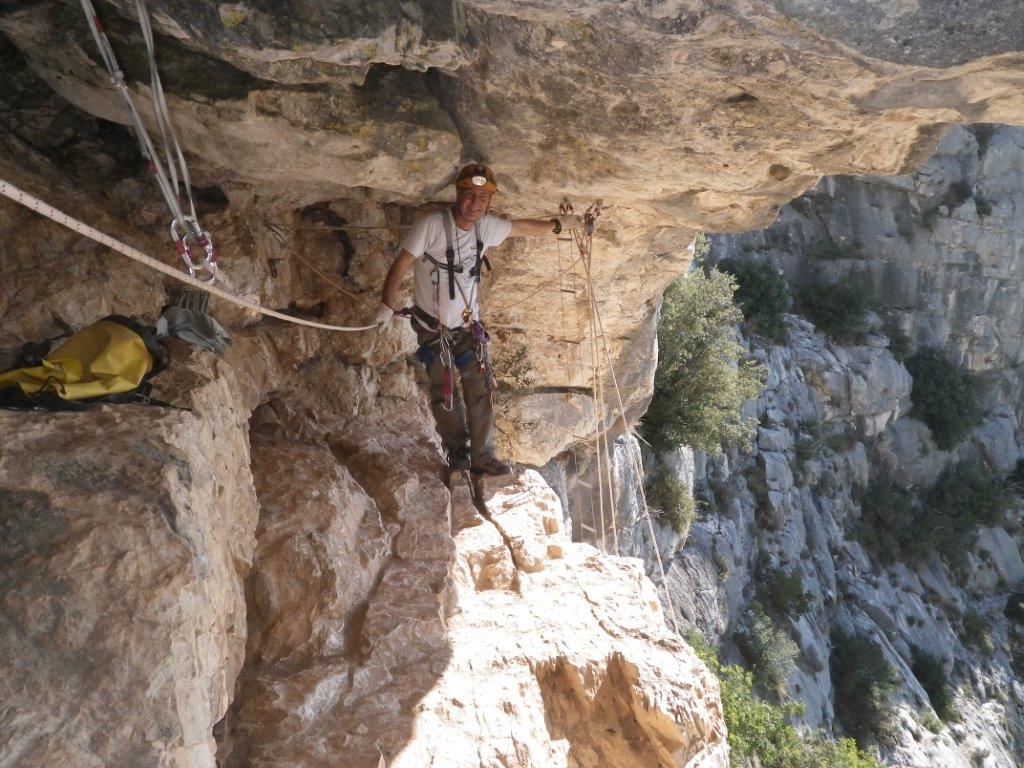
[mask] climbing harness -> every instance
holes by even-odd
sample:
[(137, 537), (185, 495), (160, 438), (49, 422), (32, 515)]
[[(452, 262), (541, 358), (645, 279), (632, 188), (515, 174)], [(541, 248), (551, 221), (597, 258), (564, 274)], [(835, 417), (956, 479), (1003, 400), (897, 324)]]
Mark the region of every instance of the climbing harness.
[[(489, 272), (492, 267), (483, 252), (484, 248), (478, 222), (474, 223), (475, 257), (467, 274), (472, 278), (468, 295), (461, 281), (456, 279), (456, 274), (466, 274), (461, 252), (456, 260), (458, 242), (454, 235), (455, 221), (450, 209), (445, 209), (442, 213), (446, 247), (444, 262), (427, 252), (426, 259), (434, 265), (432, 282), (435, 288), (434, 304), (440, 315), (441, 297), (441, 271), (447, 272), (448, 301), (455, 301), (457, 289), (464, 306), (462, 315), (463, 325), (461, 329), (450, 329), (438, 318), (434, 318), (419, 307), (413, 307), (412, 319), (430, 333), (436, 333), (437, 337), (421, 345), (417, 351), (417, 357), (427, 366), (438, 360), (444, 365), (442, 390), (443, 396), (442, 408), (447, 411), (454, 409), (454, 392), (453, 369), (463, 370), (475, 360), (487, 383), (488, 394), (492, 391), (494, 379), (487, 350), (490, 337), (481, 321), (472, 314), (485, 266)], [(472, 348), (456, 356), (453, 352), (455, 330), (468, 330), (473, 340)], [(437, 346), (438, 352), (433, 352), (432, 346)]]
[[(172, 217), (169, 228), (170, 237), (190, 276), (194, 278), (203, 271), (208, 275), (201, 282), (214, 283), (220, 275), (211, 234), (200, 225), (196, 212), (188, 167), (172, 122), (156, 61), (154, 36), (149, 13), (143, 0), (134, 1), (147, 52), (154, 117), (161, 137), (166, 163), (161, 159), (136, 107), (130, 91), (101, 21), (91, 0), (80, 0), (92, 34), (114, 87), (122, 96), (130, 123), (138, 141), (143, 156), (146, 160)], [(183, 211), (179, 198), (179, 175), (188, 200), (188, 214)]]
[(462, 371), (475, 360), (479, 360), (478, 346), (474, 335), (474, 347), (455, 355), (453, 350), (456, 342), (454, 334), (458, 329), (450, 329), (420, 308), (415, 306), (410, 309), (401, 311), (400, 314), (407, 314), (417, 324), (436, 337), (425, 342), (418, 347), (414, 355), (427, 367), (440, 360), (443, 367), (442, 391), (443, 395), (442, 409), (450, 412), (454, 407), (454, 392), (453, 369), (457, 368)]
[[(447, 272), (449, 300), (454, 301), (456, 297), (456, 284), (468, 309), (472, 306), (467, 299), (461, 284), (457, 282), (455, 275), (463, 273), (465, 269), (460, 256), (459, 263), (455, 263), (455, 250), (457, 243), (453, 233), (455, 225), (453, 216), (450, 209), (445, 209), (442, 213), (443, 226), (446, 242), (445, 262), (443, 262), (428, 253), (424, 254), (434, 266), (435, 285), (439, 285), (439, 274), (442, 270)], [(475, 293), (477, 285), (482, 281), (481, 267), (485, 265), (490, 272), (490, 263), (483, 254), (483, 244), (480, 233), (478, 221), (474, 226), (476, 250), (474, 265), (470, 268), (469, 275), (474, 278), (472, 289)]]
[(356, 332), (374, 330), (378, 328), (377, 324), (352, 327), (327, 324), (303, 319), (265, 308), (254, 302), (173, 268), (99, 231), (34, 197), (0, 178), (0, 194), (70, 229), (155, 270), (187, 285), (249, 310), (290, 323), (323, 330), (343, 332)]

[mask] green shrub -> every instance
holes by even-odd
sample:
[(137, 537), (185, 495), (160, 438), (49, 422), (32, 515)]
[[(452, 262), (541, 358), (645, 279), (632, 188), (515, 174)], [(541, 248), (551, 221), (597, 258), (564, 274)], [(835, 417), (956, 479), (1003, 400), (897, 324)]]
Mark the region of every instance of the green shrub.
[(988, 623), (980, 613), (974, 610), (968, 610), (963, 617), (960, 638), (965, 645), (975, 648), (986, 654), (991, 654), (994, 650), (989, 631)]
[(812, 321), (816, 327), (837, 342), (850, 344), (862, 342), (866, 329), (866, 314), (871, 305), (871, 296), (866, 288), (856, 283), (843, 283), (811, 282), (801, 287), (798, 293), (797, 302), (797, 309)]
[(959, 444), (972, 428), (981, 421), (982, 413), (974, 378), (949, 360), (942, 352), (934, 348), (923, 348), (907, 360), (905, 364), (913, 379), (911, 395), (915, 415), (928, 425), (939, 448), (948, 450)]
[(803, 430), (797, 436), (795, 442), (795, 457), (799, 465), (814, 459), (824, 458), (828, 454), (826, 441), (822, 434), (822, 429), (820, 423), (803, 424)]
[(764, 336), (777, 343), (785, 343), (789, 338), (783, 315), (790, 309), (791, 297), (788, 283), (779, 271), (768, 264), (732, 259), (725, 259), (718, 263), (718, 269), (735, 277), (738, 284), (735, 297), (741, 309), (749, 331)]
[(903, 361), (907, 356), (910, 351), (912, 345), (910, 339), (904, 331), (896, 323), (891, 320), (886, 320), (883, 325), (883, 331), (889, 339), (889, 349), (892, 355), (898, 360)]
[(875, 740), (887, 741), (892, 737), (886, 725), (893, 710), (889, 699), (896, 689), (896, 675), (885, 659), (882, 649), (865, 635), (849, 634), (837, 629), (832, 635), (832, 649), (830, 659), (832, 679), (835, 690), (836, 715), (845, 731), (863, 746)]
[(964, 564), (966, 552), (975, 544), (977, 528), (999, 524), (1004, 520), (1009, 504), (1009, 494), (1002, 484), (981, 462), (965, 461), (948, 470), (924, 496), (922, 511), (915, 524), (914, 537), (920, 539), (925, 547), (933, 547), (952, 564)]
[(863, 545), (876, 556), (883, 565), (890, 565), (911, 551), (922, 555), (928, 550), (915, 534), (914, 527), (918, 513), (911, 495), (895, 486), (884, 476), (871, 485), (861, 500), (861, 515), (859, 527), (859, 538)]
[(1024, 593), (1017, 592), (1010, 595), (1004, 607), (1004, 615), (1017, 624), (1024, 626)]
[(1014, 468), (1007, 476), (1005, 480), (1005, 484), (1009, 490), (1019, 495), (1024, 495), (1024, 459), (1018, 459)]
[(942, 731), (942, 722), (931, 710), (926, 710), (921, 716), (921, 724), (932, 733), (937, 734)]
[(805, 736), (799, 734), (787, 720), (801, 712), (801, 706), (790, 701), (780, 706), (755, 697), (753, 675), (742, 667), (722, 664), (698, 634), (686, 638), (697, 654), (719, 679), (723, 713), (727, 728), (731, 768), (745, 768), (755, 757), (762, 768), (882, 768), (876, 760), (858, 750), (856, 743), (849, 739), (832, 742), (819, 733)]
[(708, 276), (696, 271), (669, 286), (664, 298), (658, 333), (659, 357), (651, 403), (641, 425), (641, 432), (656, 451), (664, 452), (685, 444), (702, 451), (719, 452), (722, 444), (749, 445), (757, 423), (740, 415), (743, 404), (760, 393), (764, 374), (761, 365), (743, 358), (746, 350), (736, 341), (734, 327), (742, 318), (732, 299), (735, 286), (731, 278), (714, 270)]
[(779, 628), (761, 606), (754, 603), (743, 627), (737, 632), (735, 639), (737, 646), (751, 665), (755, 681), (765, 690), (778, 692), (782, 690), (786, 680), (795, 667), (795, 663), (799, 652), (798, 646), (786, 632)]
[(953, 702), (947, 678), (941, 661), (917, 646), (911, 645), (911, 670), (928, 696), (931, 705), (938, 717), (944, 720), (948, 720), (954, 715), (952, 707)]
[(853, 245), (840, 244), (830, 238), (821, 242), (810, 248), (808, 253), (813, 258), (825, 261), (832, 261), (854, 259), (858, 258), (857, 248), (860, 247), (859, 244)]
[(684, 536), (688, 532), (695, 515), (695, 503), (692, 496), (682, 482), (666, 466), (660, 466), (649, 481), (646, 496), (649, 508), (660, 512), (659, 520)]
[(1009, 494), (1003, 484), (980, 462), (965, 461), (946, 471), (931, 489), (924, 493), (919, 502), (907, 492), (894, 486), (884, 477), (876, 481), (861, 498), (860, 540), (885, 566), (902, 559), (915, 560), (935, 550), (951, 565), (963, 566), (967, 553), (975, 543), (978, 527), (997, 525), (1003, 520), (1009, 505)]
[(803, 589), (802, 579), (798, 571), (787, 572), (780, 568), (773, 568), (768, 573), (765, 578), (758, 586), (758, 600), (777, 613), (782, 616), (790, 615), (798, 616), (811, 611), (813, 595)]

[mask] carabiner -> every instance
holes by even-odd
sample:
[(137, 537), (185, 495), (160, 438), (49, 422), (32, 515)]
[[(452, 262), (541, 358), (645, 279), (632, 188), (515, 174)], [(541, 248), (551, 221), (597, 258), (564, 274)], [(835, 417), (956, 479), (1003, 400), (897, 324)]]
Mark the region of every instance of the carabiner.
[[(215, 251), (209, 234), (201, 228), (193, 217), (185, 217), (181, 223), (177, 218), (170, 223), (170, 235), (177, 251), (188, 269), (190, 276), (208, 284), (216, 281), (218, 269)], [(200, 261), (194, 260), (190, 242), (204, 249), (204, 258)], [(204, 270), (209, 274), (208, 278), (198, 278), (196, 273), (200, 270)], [(179, 226), (183, 230), (179, 235)]]

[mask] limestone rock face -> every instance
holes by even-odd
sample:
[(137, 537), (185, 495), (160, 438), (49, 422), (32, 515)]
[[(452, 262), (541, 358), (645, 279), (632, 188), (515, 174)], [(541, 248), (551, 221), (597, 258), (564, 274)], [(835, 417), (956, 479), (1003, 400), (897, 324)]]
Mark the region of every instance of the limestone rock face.
[[(529, 471), (513, 482), (488, 481), (482, 488), (483, 519), (456, 534), (456, 559), (470, 563), (496, 548), (475, 531), (496, 530), (516, 571), (509, 589), (492, 582), (455, 580), (459, 610), (448, 622), (452, 644), (448, 666), (422, 702), (420, 735), (387, 765), (466, 765), (466, 755), (474, 755), (473, 764), (522, 766), (576, 764), (586, 766), (668, 765), (727, 766), (724, 732), (714, 700), (717, 685), (687, 647), (667, 634), (656, 594), (636, 561), (602, 557), (590, 546), (569, 543), (558, 522), (557, 499), (538, 474)], [(466, 496), (456, 497), (455, 519), (467, 519)], [(629, 606), (627, 610), (606, 611), (612, 605)]]
[[(684, 548), (673, 556), (667, 581), (681, 621), (721, 644), (724, 655), (742, 659), (733, 638), (753, 595), (774, 569), (797, 575), (815, 605), (807, 615), (778, 617), (779, 625), (797, 642), (801, 653), (787, 683), (791, 695), (804, 704), (806, 724), (837, 730), (829, 662), (831, 628), (853, 629), (874, 639), (898, 675), (895, 742), (881, 750), (887, 765), (966, 767), (976, 763), (1009, 768), (1024, 761), (1019, 745), (1024, 723), (1014, 694), (1020, 674), (1021, 627), (1003, 611), (1022, 581), (1022, 508), (1017, 498), (1000, 525), (982, 529), (957, 568), (934, 554), (883, 567), (861, 541), (862, 490), (882, 476), (917, 494), (931, 487), (945, 470), (964, 459), (980, 460), (998, 477), (1012, 471), (1021, 455), (1020, 309), (1024, 278), (1020, 270), (1021, 183), (1006, 170), (1024, 161), (1021, 129), (980, 126), (951, 132), (935, 155), (915, 175), (884, 179), (829, 179), (785, 208), (771, 230), (713, 239), (713, 255), (764, 260), (783, 268), (797, 294), (809, 277), (864, 283), (872, 288), (875, 317), (861, 345), (838, 346), (801, 317), (787, 317), (791, 340), (783, 346), (752, 338), (749, 349), (768, 366), (767, 386), (755, 405), (761, 427), (752, 449), (697, 459), (696, 493), (706, 508)], [(910, 375), (897, 356), (924, 345), (938, 345), (961, 364), (981, 374), (984, 419), (958, 447), (940, 451), (927, 425), (913, 416)], [(930, 699), (911, 668), (915, 645), (942, 663), (961, 720), (932, 732), (921, 723)]]
[[(341, 321), (366, 322), (388, 261), (416, 211), (396, 206), (441, 203), (455, 167), (472, 158), (494, 164), (502, 190), (493, 207), (508, 216), (552, 214), (566, 193), (581, 207), (601, 197), (606, 203), (586, 270), (570, 244), (513, 242), (491, 256), (496, 265), (483, 310), (495, 337), (495, 356), (522, 374), (505, 382), (511, 395), (501, 409), (501, 448), (537, 466), (619, 415), (610, 371), (614, 367), (629, 420), (643, 413), (652, 379), (655, 307), (664, 287), (688, 262), (687, 247), (696, 229), (739, 230), (763, 224), (784, 203), (826, 174), (907, 172), (928, 157), (950, 121), (1021, 121), (1020, 24), (1002, 22), (1007, 5), (991, 2), (970, 23), (999, 26), (963, 48), (937, 44), (935, 19), (960, 13), (946, 3), (930, 3), (927, 12), (896, 6), (861, 13), (857, 4), (825, 10), (799, 3), (657, 3), (634, 8), (611, 2), (518, 4), (495, 0), (460, 3), (376, 3), (366, 9), (329, 1), (316, 14), (290, 7), (287, 14), (257, 3), (165, 0), (151, 3), (160, 68), (193, 175), (216, 201), (203, 218), (216, 234), (226, 272), (240, 289), (273, 304), (327, 312)], [(147, 180), (133, 170), (139, 156), (131, 137), (101, 121), (124, 121), (123, 107), (101, 66), (80, 10), (74, 2), (20, 4), (0, 14), (5, 74), (5, 174), (131, 239), (167, 227)], [(147, 121), (147, 73), (132, 2), (100, 2), (104, 22)], [(47, 290), (59, 302), (58, 319), (77, 328), (102, 301), (66, 273)], [(47, 235), (47, 247), (81, 252), (75, 273), (108, 280), (132, 270), (95, 265), (79, 241)], [(866, 46), (874, 37), (873, 14), (900, 31), (899, 42), (866, 49), (872, 60), (827, 36)], [(50, 324), (49, 313), (25, 293), (14, 328), (20, 339), (33, 336), (29, 323)], [(125, 203), (112, 220), (68, 190), (70, 184)], [(386, 364), (412, 345), (410, 334), (390, 337), (371, 363)], [(343, 277), (362, 302), (322, 284), (316, 271)], [(159, 291), (136, 302), (151, 312), (163, 297)], [(602, 316), (600, 329), (590, 326), (591, 294)], [(100, 119), (71, 117), (71, 104)], [(958, 22), (958, 36), (978, 28)], [(167, 253), (158, 235), (148, 243)], [(26, 141), (37, 155), (26, 161)]]
[[(749, 228), (824, 173), (895, 173), (923, 160), (939, 136), (931, 127), (957, 121), (1019, 121), (1019, 52), (1024, 35), (1012, 4), (991, 1), (952, 32), (940, 19), (964, 18), (955, 3), (933, 3), (924, 11), (847, 3), (824, 10), (807, 3), (656, 3), (635, 7), (612, 2), (571, 3), (555, 0), (528, 6), (496, 0), (455, 3), (377, 3), (365, 9), (330, 1), (315, 13), (275, 11), (260, 4), (165, 0), (152, 4), (162, 66), (188, 149), (199, 158), (198, 178), (299, 206), (365, 189), (388, 199), (418, 200), (436, 193), (460, 159), (469, 156), (491, 160), (517, 209), (552, 210), (564, 193), (600, 197), (617, 208), (620, 227)], [(69, 102), (107, 119), (121, 120), (121, 111), (74, 2), (14, 7), (0, 18), (0, 28), (31, 60), (34, 69)], [(103, 18), (133, 80), (147, 82), (131, 2), (104, 3)], [(871, 15), (881, 15), (898, 42), (875, 32), (880, 22)], [(857, 45), (874, 58), (866, 58), (830, 37)]]
[[(365, 595), (343, 596), (318, 586), (319, 605), (296, 612), (315, 618), (317, 628), (337, 617), (337, 643), (307, 641), (310, 625), (301, 618), (287, 622), (272, 610), (280, 598), (251, 601), (249, 655), (238, 697), (221, 735), (222, 762), (230, 766), (343, 766), (376, 768), (382, 757), (388, 766), (553, 765), (573, 761), (582, 766), (726, 766), (728, 762), (716, 682), (690, 650), (667, 631), (658, 599), (638, 562), (604, 557), (588, 546), (571, 544), (561, 530), (559, 501), (537, 473), (527, 472), (516, 480), (489, 481), (481, 487), (482, 507), (477, 508), (466, 485), (456, 484), (451, 498), (436, 479), (418, 475), (430, 502), (393, 523), (399, 543), (412, 527), (423, 544), (432, 530), (449, 548), (395, 546), (390, 557), (371, 566), (330, 548), (328, 533), (311, 530), (287, 540), (261, 519), (250, 590), (288, 578), (301, 584), (326, 570), (342, 576), (341, 584), (360, 586), (363, 572), (377, 573)], [(320, 472), (309, 459), (275, 481), (273, 470), (257, 484), (264, 506), (289, 475), (320, 505), (331, 503), (341, 519), (378, 520), (361, 493)], [(290, 654), (271, 655), (258, 629), (265, 625), (302, 633)], [(306, 555), (283, 561), (276, 553), (312, 538), (320, 542), (318, 565)], [(268, 454), (287, 455), (284, 445), (267, 443)], [(316, 525), (316, 518), (305, 514), (291, 524)], [(253, 444), (258, 464), (263, 438)]]
[(251, 564), (257, 508), (248, 458), (245, 411), (235, 403), (233, 375), (196, 370), (191, 412), (133, 406), (112, 406), (82, 413), (0, 413), (4, 438), (0, 447), (0, 607), (0, 688), (4, 702), (0, 765), (21, 766), (142, 764), (210, 768), (214, 763), (213, 725), (226, 713), (245, 654), (246, 603), (240, 577)]
[[(567, 540), (560, 526), (571, 480), (553, 492), (533, 473), (487, 489), (479, 507), (446, 484), (407, 325), (397, 321), (377, 334), (337, 337), (299, 330), (213, 303), (236, 343), (223, 358), (180, 348), (156, 382), (158, 397), (186, 410), (122, 407), (59, 415), (0, 413), (0, 541), (0, 765), (345, 766), (726, 766), (728, 757), (716, 683), (663, 621), (643, 544), (647, 522), (635, 493), (609, 502), (638, 561), (609, 558)], [(932, 151), (950, 122), (1022, 121), (1020, 36), (1012, 21), (963, 52), (937, 51), (930, 13), (951, 15), (953, 4), (931, 3), (906, 55), (866, 44), (850, 13), (743, 1), (623, 4), (614, 2), (290, 3), (153, 0), (159, 66), (194, 178), (201, 219), (214, 235), (224, 271), (239, 291), (287, 312), (358, 326), (372, 316), (384, 275), (409, 223), (427, 207), (447, 203), (454, 169), (471, 158), (494, 164), (502, 190), (493, 210), (508, 216), (550, 216), (566, 193), (581, 207), (603, 197), (605, 204), (589, 254), (558, 240), (514, 241), (494, 250), (484, 303), (502, 379), (501, 445), (513, 458), (540, 465), (604, 431), (622, 456), (637, 450), (611, 422), (639, 417), (651, 393), (658, 302), (666, 284), (685, 269), (695, 229), (738, 231), (762, 224), (824, 173), (910, 172)], [(9, 3), (0, 13), (0, 176), (124, 240), (177, 264), (164, 235), (168, 224), (76, 3)], [(763, 407), (772, 486), (764, 509), (789, 563), (806, 540), (824, 596), (848, 586), (863, 557), (828, 563), (852, 500), (834, 493), (819, 517), (804, 477), (825, 486), (867, 476), (862, 446), (793, 471), (793, 414), (856, 424), (860, 437), (884, 433), (904, 414), (907, 378), (881, 346), (847, 354), (821, 345), (806, 326), (802, 352), (765, 352), (779, 381)], [(74, 330), (115, 310), (151, 321), (174, 294), (160, 279), (6, 202), (0, 203), (0, 360), (6, 368), (20, 344)], [(755, 493), (734, 458), (693, 457), (692, 480), (736, 483), (731, 516), (693, 531), (712, 555), (681, 554), (670, 588), (682, 612), (725, 627), (737, 617), (748, 569)], [(145, 119), (151, 122), (146, 69), (132, 2), (112, 0), (99, 8)], [(915, 198), (939, 218), (970, 215), (947, 176), (981, 167), (958, 149), (930, 178), (918, 177)], [(1013, 180), (998, 158), (1013, 156), (1013, 140), (992, 135), (985, 200)], [(994, 533), (985, 544), (1004, 579), (1021, 571), (1005, 538)], [(1007, 446), (1009, 412), (976, 437), (979, 452)], [(905, 577), (910, 588), (952, 594), (947, 575), (939, 569)], [(1018, 354), (985, 342), (971, 348), (975, 369)], [(799, 684), (827, 691), (821, 653)], [(838, 37), (882, 58), (870, 58), (817, 32), (834, 13)], [(921, 275), (896, 269), (891, 289), (902, 297)], [(999, 292), (962, 300), (964, 310), (1006, 300)], [(679, 536), (655, 531), (652, 544), (669, 555)], [(828, 697), (809, 708), (808, 723), (828, 719)], [(934, 317), (920, 335), (945, 339), (948, 327)], [(813, 649), (821, 628), (805, 623), (800, 643)], [(988, 714), (968, 708), (972, 735)]]

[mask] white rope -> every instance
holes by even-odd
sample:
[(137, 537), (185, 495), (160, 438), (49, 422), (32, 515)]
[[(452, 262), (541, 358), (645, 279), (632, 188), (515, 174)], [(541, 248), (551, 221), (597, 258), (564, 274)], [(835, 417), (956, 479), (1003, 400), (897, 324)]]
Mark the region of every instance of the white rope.
[(190, 174), (176, 132), (172, 123), (156, 61), (155, 42), (149, 14), (143, 0), (136, 0), (135, 4), (140, 25), (146, 46), (150, 71), (150, 85), (155, 117), (160, 131), (164, 147), (164, 153), (170, 173), (172, 187), (176, 192), (178, 188), (178, 173), (175, 166), (180, 170), (181, 179), (188, 200), (191, 218), (198, 221), (193, 198)]
[[(184, 215), (178, 200), (176, 184), (172, 186), (168, 173), (156, 150), (129, 91), (125, 78), (91, 0), (80, 0), (82, 6), (88, 21), (90, 30), (108, 70), (111, 82), (122, 96), (129, 119), (144, 156), (152, 165), (157, 184), (173, 217), (177, 220), (183, 221)], [(173, 158), (167, 157), (173, 174)], [(162, 121), (158, 113), (158, 124)], [(159, 113), (159, 109), (155, 107), (155, 112)]]
[[(217, 267), (215, 251), (211, 235), (201, 227), (196, 213), (188, 167), (172, 122), (157, 66), (154, 37), (149, 13), (143, 0), (135, 0), (136, 11), (146, 47), (150, 74), (150, 87), (153, 112), (164, 150), (164, 159), (160, 157), (137, 109), (115, 54), (91, 0), (80, 0), (91, 32), (106, 66), (112, 83), (122, 96), (130, 124), (137, 138), (143, 157), (148, 160), (158, 187), (172, 216), (169, 234), (192, 277), (202, 270), (210, 275), (203, 282), (212, 283), (222, 276)], [(189, 210), (187, 214), (182, 209), (179, 194), (179, 178), (185, 189)], [(193, 258), (194, 246), (202, 248), (203, 254)], [(224, 280), (225, 289), (232, 290), (231, 284)]]
[[(590, 306), (605, 355), (605, 359), (615, 390), (619, 413), (628, 436), (633, 437), (633, 431), (627, 419), (620, 388), (609, 348), (594, 284), (589, 258), (592, 254), (592, 230), (588, 228), (585, 232), (574, 230), (573, 235), (576, 246), (580, 250)], [(660, 575), (669, 619), (676, 634), (680, 634), (666, 573), (658, 546), (655, 532), (648, 508), (644, 484), (644, 474), (641, 460), (633, 442), (629, 441), (627, 451), (644, 508), (642, 516), (646, 521), (651, 538), (651, 543)], [(597, 202), (594, 207), (599, 214), (600, 206)]]
[(0, 194), (74, 231), (153, 269), (188, 285), (241, 307), (258, 312), (264, 315), (295, 324), (323, 330), (345, 332), (359, 332), (377, 329), (377, 325), (350, 327), (320, 323), (291, 316), (263, 307), (256, 303), (239, 297), (212, 284), (206, 283), (169, 266), (101, 232), (36, 198), (0, 178)]

